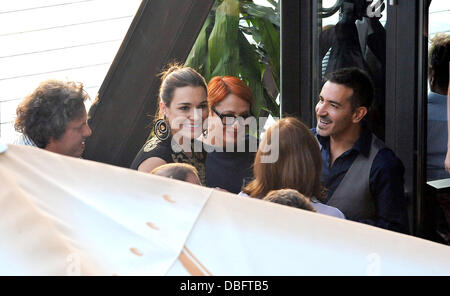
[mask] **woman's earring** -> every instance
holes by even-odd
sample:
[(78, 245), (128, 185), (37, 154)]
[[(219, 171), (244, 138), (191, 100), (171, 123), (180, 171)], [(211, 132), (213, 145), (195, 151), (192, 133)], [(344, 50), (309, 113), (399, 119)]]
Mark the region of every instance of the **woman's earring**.
[(153, 130), (155, 135), (159, 140), (163, 141), (169, 138), (170, 134), (170, 127), (168, 123), (166, 122), (166, 118), (164, 115), (164, 119), (158, 119), (155, 123), (153, 127)]

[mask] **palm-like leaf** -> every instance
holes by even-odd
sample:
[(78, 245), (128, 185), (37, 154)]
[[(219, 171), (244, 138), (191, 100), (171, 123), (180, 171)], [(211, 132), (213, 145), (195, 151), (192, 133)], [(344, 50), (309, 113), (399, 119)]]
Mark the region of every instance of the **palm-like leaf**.
[[(205, 23), (192, 50), (186, 61), (186, 65), (190, 66), (198, 70), (208, 82), (214, 76), (232, 75), (243, 79), (253, 92), (255, 102), (252, 110), (255, 116), (260, 116), (262, 111), (268, 112), (274, 116), (279, 116), (279, 106), (269, 93), (274, 93), (266, 89), (262, 79), (265, 72), (270, 70), (278, 92), (280, 85), (280, 51), (279, 30), (280, 22), (278, 1), (268, 0), (275, 8), (261, 6), (254, 4), (252, 0), (217, 0), (212, 12)], [(244, 34), (252, 36), (256, 44), (253, 44)]]

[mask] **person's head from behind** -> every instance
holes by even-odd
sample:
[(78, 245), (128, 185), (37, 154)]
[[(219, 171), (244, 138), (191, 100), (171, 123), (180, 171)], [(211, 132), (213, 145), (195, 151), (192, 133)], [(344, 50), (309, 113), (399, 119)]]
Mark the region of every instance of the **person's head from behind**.
[(429, 51), (428, 66), (428, 71), (431, 91), (444, 95), (446, 95), (448, 90), (449, 82), (449, 73), (450, 51), (450, 34), (440, 33), (435, 36), (432, 40), (432, 44)]
[(188, 164), (182, 163), (170, 163), (158, 167), (152, 170), (151, 173), (157, 175), (174, 179), (191, 183), (199, 185), (202, 185), (199, 178), (197, 169), (193, 166)]
[(316, 212), (315, 208), (311, 204), (309, 199), (300, 193), (296, 190), (292, 189), (281, 189), (279, 190), (273, 190), (268, 193), (263, 199), (263, 200), (280, 204), (288, 206), (306, 210)]
[(354, 129), (359, 128), (362, 120), (370, 110), (374, 96), (374, 88), (372, 80), (367, 73), (357, 68), (344, 68), (326, 75), (326, 81), (322, 88), (316, 108), (317, 128), (317, 133), (321, 136), (325, 137), (330, 136), (337, 138), (346, 135)]
[(243, 140), (245, 132), (244, 122), (251, 114), (251, 110), (253, 102), (253, 95), (250, 89), (244, 81), (236, 77), (230, 76), (216, 76), (209, 81), (208, 88), (208, 102), (209, 106), (208, 131), (208, 136), (211, 140), (213, 145), (226, 147), (227, 143), (236, 144), (238, 140)]
[(165, 119), (168, 123), (171, 129), (171, 135), (179, 134), (177, 135), (190, 139), (199, 137), (203, 131), (203, 121), (208, 117), (207, 88), (206, 81), (198, 72), (191, 68), (176, 64), (169, 65), (169, 67), (161, 73), (161, 85), (159, 91), (159, 108), (156, 119)]
[[(243, 191), (252, 197), (263, 198), (269, 191), (287, 188), (295, 189), (307, 197), (315, 197), (319, 199), (323, 198), (323, 189), (320, 182), (322, 161), (318, 144), (314, 136), (306, 126), (296, 118), (288, 117), (280, 120), (269, 127), (261, 141), (255, 158), (253, 170), (254, 174), (254, 180), (247, 185)], [(271, 161), (263, 161), (265, 156), (268, 152), (273, 153), (272, 149), (278, 149), (278, 158)]]
[(89, 97), (83, 89), (83, 85), (79, 83), (54, 80), (49, 80), (41, 83), (37, 88), (20, 103), (16, 111), (17, 115), (15, 122), (15, 129), (20, 132), (26, 135), (39, 147), (50, 151), (69, 156), (80, 157), (84, 151), (86, 138), (90, 136), (92, 132), (87, 123), (87, 115), (84, 103)]

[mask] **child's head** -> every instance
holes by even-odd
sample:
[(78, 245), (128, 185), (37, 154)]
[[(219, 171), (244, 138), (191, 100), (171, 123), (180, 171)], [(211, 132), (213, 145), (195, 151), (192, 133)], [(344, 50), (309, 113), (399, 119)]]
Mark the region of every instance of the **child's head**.
[(182, 163), (170, 163), (158, 167), (151, 171), (151, 174), (153, 174), (170, 178), (187, 182), (199, 185), (202, 185), (199, 179), (197, 169), (193, 166), (188, 164)]
[(296, 190), (292, 189), (281, 189), (279, 190), (273, 190), (268, 193), (263, 199), (263, 200), (272, 202), (293, 207), (310, 211), (317, 212), (311, 204), (309, 199), (300, 193)]

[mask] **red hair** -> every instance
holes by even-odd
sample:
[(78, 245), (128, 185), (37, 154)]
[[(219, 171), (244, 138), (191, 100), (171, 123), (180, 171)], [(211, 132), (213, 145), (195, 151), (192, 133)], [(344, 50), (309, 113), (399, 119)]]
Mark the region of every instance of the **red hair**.
[(230, 76), (216, 76), (209, 81), (208, 88), (208, 102), (209, 106), (213, 106), (217, 104), (228, 96), (228, 95), (233, 94), (249, 103), (251, 107), (253, 103), (253, 96), (251, 91), (244, 81), (236, 77)]

